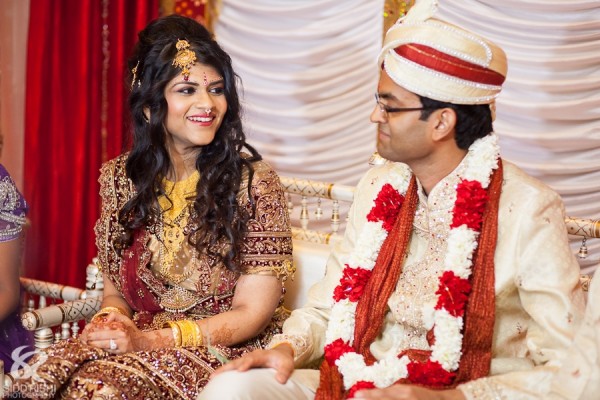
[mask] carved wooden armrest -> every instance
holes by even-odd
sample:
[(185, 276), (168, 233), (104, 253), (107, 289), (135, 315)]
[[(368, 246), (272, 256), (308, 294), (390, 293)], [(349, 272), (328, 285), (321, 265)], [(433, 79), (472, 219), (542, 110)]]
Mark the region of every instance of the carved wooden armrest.
[(580, 281), (581, 287), (584, 292), (588, 292), (590, 283), (591, 283), (592, 275), (585, 274), (581, 274), (580, 277)]
[(81, 299), (65, 302), (61, 304), (48, 306), (41, 309), (25, 312), (22, 315), (22, 322), (24, 327), (31, 331), (35, 331), (41, 328), (56, 326), (66, 322), (73, 322), (83, 320), (89, 320), (100, 308), (102, 302), (101, 298), (92, 297), (92, 298)]
[[(588, 249), (585, 241), (589, 238), (600, 238), (600, 220), (571, 217), (566, 217), (565, 222), (568, 234), (581, 237), (582, 241), (579, 251), (577, 254), (579, 258), (586, 258), (588, 254)], [(580, 277), (580, 283), (583, 291), (587, 292), (593, 275), (583, 274)]]
[(61, 299), (67, 301), (78, 300), (86, 297), (85, 290), (70, 286), (44, 281), (26, 278), (23, 277), (19, 280), (27, 293), (46, 297), (46, 298)]
[(580, 236), (588, 238), (600, 238), (600, 220), (587, 219), (571, 217), (566, 217), (565, 221), (568, 233), (572, 235)]
[[(354, 195), (355, 188), (351, 186), (334, 183), (280, 176), (280, 180), (283, 188), (288, 197), (288, 209), (290, 216), (292, 216), (294, 207), (291, 196), (293, 195), (301, 197), (300, 206), (300, 213), (299, 217), (300, 227), (296, 226), (292, 226), (292, 234), (294, 239), (315, 243), (330, 244), (341, 237), (338, 233), (341, 221), (340, 202), (346, 203), (346, 207), (352, 202)], [(331, 201), (330, 230), (313, 230), (308, 228), (310, 218), (309, 214), (309, 199), (316, 199), (316, 206), (315, 217), (318, 221), (323, 213), (321, 206), (321, 199)]]

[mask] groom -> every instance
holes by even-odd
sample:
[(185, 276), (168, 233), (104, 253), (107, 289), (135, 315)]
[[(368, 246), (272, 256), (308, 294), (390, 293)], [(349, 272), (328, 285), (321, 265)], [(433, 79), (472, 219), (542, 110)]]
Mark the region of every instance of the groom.
[[(307, 305), (294, 311), (268, 349), (255, 351), (219, 369), (199, 399), (313, 399), (370, 398), (459, 399), (534, 398), (547, 392), (556, 361), (563, 356), (581, 320), (583, 301), (578, 285), (579, 268), (568, 245), (562, 200), (554, 191), (501, 158), (492, 125), (494, 100), (501, 90), (508, 69), (503, 49), (474, 33), (434, 18), (436, 4), (431, 0), (419, 0), (407, 16), (388, 31), (378, 62), (382, 69), (371, 120), (378, 125), (377, 150), (389, 162), (371, 169), (359, 182), (343, 242), (332, 251), (325, 278), (310, 290)], [(320, 364), (320, 370), (308, 368)]]

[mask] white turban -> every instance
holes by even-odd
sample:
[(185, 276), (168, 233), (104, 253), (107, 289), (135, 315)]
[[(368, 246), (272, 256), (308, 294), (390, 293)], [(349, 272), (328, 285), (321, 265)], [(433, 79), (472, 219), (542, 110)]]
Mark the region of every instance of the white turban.
[(379, 63), (396, 84), (416, 94), (436, 100), (457, 104), (492, 104), (501, 90), (507, 71), (507, 60), (504, 51), (493, 43), (471, 32), (432, 17), (437, 9), (437, 0), (417, 0), (416, 4), (410, 9), (406, 16), (400, 19), (387, 32), (379, 59)]

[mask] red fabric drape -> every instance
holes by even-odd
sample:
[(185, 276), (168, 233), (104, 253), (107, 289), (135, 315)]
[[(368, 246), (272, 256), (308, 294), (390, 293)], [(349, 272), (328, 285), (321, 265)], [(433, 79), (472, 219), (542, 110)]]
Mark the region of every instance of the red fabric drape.
[(98, 178), (100, 163), (121, 153), (125, 135), (126, 67), (125, 61), (136, 39), (137, 32), (158, 15), (158, 0), (73, 0), (67, 1), (31, 0), (28, 46), (25, 125), (24, 194), (30, 206), (31, 226), (27, 233), (25, 264), (25, 276), (80, 286), (85, 283), (85, 267), (96, 253), (93, 226), (99, 214)]

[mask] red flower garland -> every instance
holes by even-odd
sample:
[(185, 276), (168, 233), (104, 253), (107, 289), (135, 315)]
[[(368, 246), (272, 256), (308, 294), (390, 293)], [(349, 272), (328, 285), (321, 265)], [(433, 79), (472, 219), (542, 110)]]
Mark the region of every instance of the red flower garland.
[(334, 289), (334, 300), (339, 301), (344, 299), (348, 299), (353, 302), (357, 302), (362, 294), (367, 283), (371, 275), (372, 271), (361, 268), (352, 268), (345, 264), (342, 277), (340, 280), (340, 284)]
[(334, 366), (336, 361), (345, 353), (354, 351), (354, 348), (346, 342), (340, 338), (339, 338), (324, 347), (324, 354), (327, 361), (329, 365)]
[(355, 393), (360, 390), (367, 389), (374, 389), (375, 385), (371, 382), (365, 381), (359, 381), (349, 389), (347, 397), (349, 399), (354, 398)]
[[(479, 181), (461, 180), (457, 187), (457, 197), (453, 210), (453, 219), (450, 227), (454, 228), (464, 225), (473, 230), (481, 231), (482, 218), (488, 199), (487, 190), (483, 188)], [(452, 271), (445, 271), (439, 278), (439, 284), (436, 293), (438, 299), (435, 309), (439, 310), (444, 309), (451, 315), (455, 317), (463, 317), (471, 289), (471, 285), (468, 279), (460, 278)], [(384, 184), (375, 200), (375, 204), (366, 217), (369, 222), (382, 222), (382, 226), (387, 232), (391, 231), (403, 202), (405, 198), (390, 184)], [(424, 385), (432, 387), (441, 387), (451, 385), (457, 373), (445, 370), (439, 362), (429, 359), (425, 361), (414, 360), (407, 364), (408, 379), (411, 383)], [(346, 298), (355, 303), (361, 297), (372, 272), (361, 267), (353, 268), (346, 264), (339, 284), (334, 290), (334, 300), (338, 302)], [(325, 346), (324, 352), (327, 361), (332, 367), (341, 356), (355, 350), (345, 341), (340, 338)], [(357, 390), (376, 387), (372, 382), (359, 381), (349, 389), (347, 398), (352, 398)]]
[(382, 187), (375, 200), (375, 206), (372, 208), (367, 216), (367, 221), (373, 222), (383, 221), (383, 228), (389, 233), (391, 230), (402, 205), (404, 198), (391, 184), (387, 183)]
[(462, 180), (457, 187), (457, 198), (453, 210), (453, 219), (450, 227), (455, 228), (464, 224), (471, 229), (480, 232), (481, 226), (483, 219), (483, 214), (488, 200), (488, 196), (487, 192), (478, 181), (466, 180)]
[(466, 308), (466, 303), (468, 300), (468, 296), (471, 291), (471, 285), (469, 280), (458, 277), (453, 271), (445, 271), (439, 279), (439, 285), (436, 293), (438, 296), (438, 301), (435, 307), (436, 310), (445, 309), (450, 314), (455, 317), (462, 317)]
[(455, 373), (446, 371), (440, 364), (439, 362), (429, 360), (424, 363), (412, 362), (407, 365), (408, 377), (411, 383), (418, 384), (441, 387), (450, 385), (453, 381), (456, 375)]

